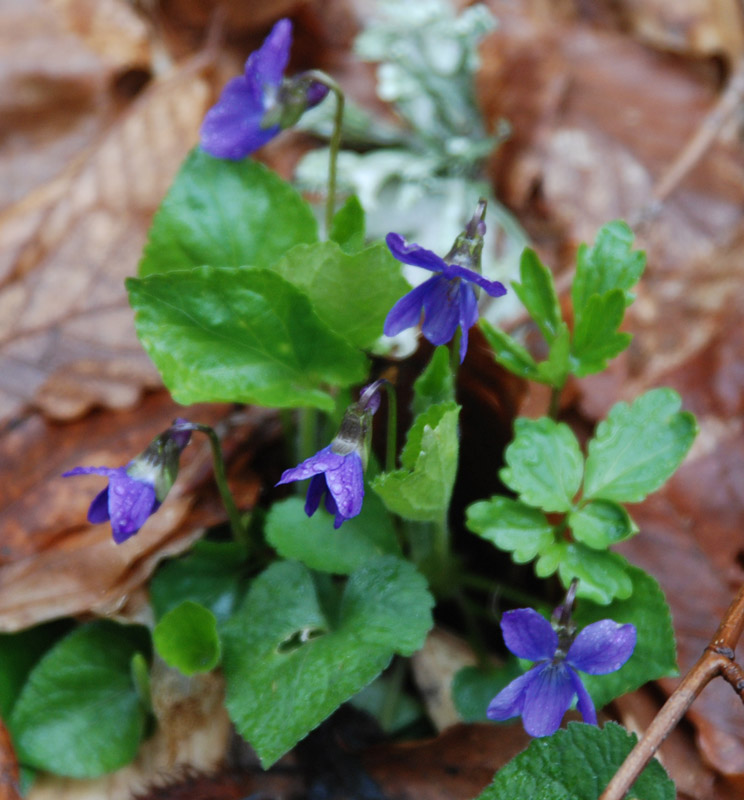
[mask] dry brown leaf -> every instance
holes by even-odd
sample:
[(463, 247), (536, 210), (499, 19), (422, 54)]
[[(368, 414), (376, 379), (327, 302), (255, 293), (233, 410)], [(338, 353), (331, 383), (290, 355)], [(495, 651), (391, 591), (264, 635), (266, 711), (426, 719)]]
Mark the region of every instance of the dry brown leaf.
[(100, 141), (76, 161), (66, 172), (0, 216), (0, 421), (18, 413), (30, 403), (57, 419), (77, 417), (96, 404), (116, 408), (133, 406), (144, 388), (159, 385), (158, 375), (138, 344), (123, 285), (124, 278), (135, 272), (149, 221), (189, 147), (196, 142), (200, 123), (210, 97), (209, 86), (201, 75), (205, 58), (184, 66), (168, 78), (153, 83)]
[(0, 721), (0, 800), (21, 800), (21, 796), (19, 788), (19, 766), (17, 761), (9, 734), (1, 718)]
[(639, 38), (659, 48), (694, 56), (724, 55), (730, 62), (735, 61), (742, 52), (744, 44), (744, 23), (741, 6), (736, 0), (621, 0), (615, 5), (625, 24)]
[[(178, 554), (203, 534), (204, 527), (225, 520), (213, 484), (210, 450), (204, 438), (196, 435), (183, 456), (179, 479), (158, 513), (150, 517), (139, 533), (120, 546), (113, 544), (109, 524), (91, 525), (86, 522), (87, 509), (93, 497), (105, 484), (95, 477), (61, 478), (62, 472), (77, 465), (118, 467), (131, 459), (178, 416), (214, 425), (227, 415), (225, 406), (179, 407), (163, 392), (148, 397), (134, 412), (96, 412), (82, 421), (61, 426), (50, 424), (36, 414), (7, 433), (3, 441), (2, 478), (0, 485), (0, 529), (4, 530), (0, 558), (0, 630), (14, 631), (54, 617), (92, 613), (103, 615), (115, 613), (150, 575), (161, 559)], [(271, 412), (255, 409), (244, 415), (243, 423), (230, 433), (226, 445), (228, 453), (240, 447), (240, 458), (249, 460), (264, 437), (274, 431)], [(261, 489), (261, 482), (243, 462), (231, 485), (240, 508), (252, 508)]]

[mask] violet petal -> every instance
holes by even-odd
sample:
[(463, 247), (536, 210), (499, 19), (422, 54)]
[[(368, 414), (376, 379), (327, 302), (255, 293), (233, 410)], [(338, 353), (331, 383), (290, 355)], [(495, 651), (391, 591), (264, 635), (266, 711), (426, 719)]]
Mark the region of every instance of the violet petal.
[(384, 334), (388, 336), (394, 336), (406, 329), (418, 325), (423, 309), (424, 298), (429, 290), (430, 284), (438, 278), (431, 278), (426, 281), (403, 296), (391, 309), (386, 318), (383, 329)]
[(585, 723), (597, 725), (597, 716), (593, 701), (583, 684), (579, 675), (569, 666), (567, 669), (574, 689), (578, 697), (577, 707), (582, 716)]
[(354, 451), (344, 457), (342, 465), (338, 468), (326, 472), (326, 480), (331, 494), (336, 502), (339, 514), (344, 518), (348, 518), (358, 515), (361, 511), (364, 494), (363, 467), (360, 454)]
[(422, 327), (422, 332), (426, 339), (436, 346), (445, 344), (451, 341), (459, 324), (460, 299), (459, 295), (460, 287), (457, 283), (450, 281), (443, 277), (438, 277), (427, 282), (430, 286), (424, 298), (424, 321)]
[(345, 456), (332, 452), (330, 444), (297, 466), (284, 471), (276, 486), (291, 482), (306, 479), (323, 472), (336, 469), (341, 465)]
[(503, 721), (522, 714), (525, 696), (532, 682), (538, 674), (535, 667), (511, 682), (495, 696), (489, 705), (486, 713), (488, 718), (497, 721)]
[(458, 265), (451, 265), (447, 267), (446, 276), (451, 278), (458, 277), (477, 285), (493, 297), (500, 297), (505, 295), (507, 291), (503, 284), (498, 281), (491, 281), (474, 271)]
[(447, 266), (445, 261), (439, 256), (415, 243), (409, 244), (404, 237), (396, 233), (389, 233), (386, 237), (386, 242), (393, 256), (403, 263), (437, 272), (445, 270)]
[(558, 637), (550, 623), (535, 610), (531, 608), (523, 608), (505, 612), (501, 620), (501, 628), (507, 648), (517, 657), (535, 661), (553, 658), (558, 645)]
[(603, 674), (615, 671), (625, 664), (632, 654), (636, 641), (636, 628), (631, 624), (620, 624), (609, 619), (590, 624), (580, 632), (568, 650), (566, 661), (575, 668), (594, 675)]
[(526, 732), (535, 737), (551, 735), (559, 728), (564, 715), (570, 706), (575, 693), (569, 670), (564, 663), (556, 664), (546, 663), (533, 668), (537, 675), (530, 685), (525, 697), (522, 718)]

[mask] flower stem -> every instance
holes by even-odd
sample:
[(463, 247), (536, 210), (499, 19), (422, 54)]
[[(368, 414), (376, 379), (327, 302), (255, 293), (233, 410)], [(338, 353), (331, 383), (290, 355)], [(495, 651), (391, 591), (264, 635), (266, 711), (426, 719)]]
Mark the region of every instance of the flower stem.
[(563, 386), (558, 387), (552, 386), (548, 410), (548, 416), (555, 421), (557, 419), (560, 403), (560, 397), (562, 392)]
[(325, 73), (317, 70), (311, 70), (305, 73), (309, 78), (328, 87), (335, 97), (336, 103), (332, 132), (329, 144), (329, 162), (328, 185), (325, 214), (326, 238), (330, 234), (335, 210), (338, 154), (340, 149), (345, 98), (344, 94), (338, 83)]
[(379, 723), (384, 732), (392, 732), (396, 714), (398, 709), (404, 680), (407, 667), (407, 661), (402, 658), (397, 658), (388, 674), (386, 686), (379, 718)]
[(392, 384), (386, 381), (384, 385), (387, 393), (388, 403), (387, 431), (386, 450), (386, 472), (390, 472), (394, 471), (396, 467), (397, 445), (397, 396), (394, 388)]
[(219, 439), (214, 429), (209, 426), (198, 423), (185, 423), (173, 426), (173, 430), (189, 430), (201, 432), (208, 437), (212, 451), (214, 475), (221, 499), (227, 513), (234, 540), (239, 543), (248, 546), (249, 540), (247, 528), (238, 509), (228, 485), (225, 464)]

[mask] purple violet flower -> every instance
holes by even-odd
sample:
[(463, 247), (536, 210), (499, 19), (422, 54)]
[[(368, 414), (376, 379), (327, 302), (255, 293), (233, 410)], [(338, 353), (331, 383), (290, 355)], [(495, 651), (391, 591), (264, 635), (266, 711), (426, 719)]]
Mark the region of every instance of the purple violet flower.
[(564, 714), (578, 695), (578, 708), (587, 724), (598, 724), (593, 703), (576, 670), (595, 675), (605, 674), (618, 670), (631, 657), (636, 641), (636, 630), (633, 624), (618, 624), (608, 618), (588, 625), (574, 638), (575, 628), (559, 625), (556, 629), (534, 609), (524, 608), (506, 612), (503, 616), (501, 626), (506, 646), (516, 656), (538, 662), (532, 668), (505, 687), (491, 702), (487, 711), (488, 718), (499, 722), (521, 714), (526, 732), (534, 737), (549, 736), (558, 729)]
[(124, 466), (119, 468), (99, 467), (78, 467), (63, 473), (63, 477), (90, 474), (96, 474), (109, 478), (109, 484), (92, 500), (87, 517), (89, 522), (96, 524), (111, 520), (113, 540), (119, 545), (138, 532), (147, 519), (158, 510), (177, 477), (180, 455), (190, 440), (191, 430), (178, 430), (176, 426), (187, 425), (187, 421), (179, 418), (175, 421), (173, 426), (154, 439), (145, 451)]
[(379, 380), (364, 389), (359, 400), (347, 409), (338, 432), (332, 443), (295, 467), (284, 471), (277, 485), (310, 478), (305, 507), (306, 514), (311, 517), (317, 510), (324, 495), (326, 510), (334, 516), (334, 528), (338, 529), (345, 520), (358, 515), (361, 511), (364, 494), (364, 469), (366, 465), (372, 416), (380, 406), (379, 388), (383, 381)]
[(217, 103), (207, 112), (201, 128), (201, 147), (213, 157), (235, 160), (240, 160), (265, 144), (282, 130), (294, 124), (307, 109), (320, 103), (328, 93), (328, 88), (308, 74), (285, 79), (283, 74), (288, 62), (292, 39), (292, 22), (282, 18), (276, 23), (259, 49), (253, 52), (247, 59), (243, 75), (231, 79), (224, 88)]
[(384, 324), (384, 335), (392, 336), (418, 324), (423, 311), (424, 317), (422, 332), (425, 338), (437, 347), (452, 340), (459, 324), (462, 332), (460, 344), (460, 364), (467, 353), (468, 331), (478, 320), (478, 302), (473, 285), (482, 288), (492, 297), (502, 297), (507, 291), (501, 282), (488, 280), (479, 273), (485, 226), (484, 220), (486, 201), (481, 199), (475, 214), (463, 232), (457, 238), (450, 252), (443, 258), (417, 244), (410, 244), (398, 233), (388, 233), (386, 242), (393, 256), (402, 263), (419, 267), (437, 273), (405, 295), (396, 303), (388, 314)]

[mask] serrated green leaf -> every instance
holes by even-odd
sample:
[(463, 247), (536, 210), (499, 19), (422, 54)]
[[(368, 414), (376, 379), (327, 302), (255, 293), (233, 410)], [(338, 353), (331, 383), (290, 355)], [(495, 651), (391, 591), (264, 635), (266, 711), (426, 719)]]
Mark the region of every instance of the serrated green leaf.
[(14, 707), (9, 723), (19, 760), (28, 765), (70, 777), (89, 778), (113, 771), (130, 762), (136, 754), (145, 726), (146, 711), (139, 699), (130, 671), (131, 658), (137, 652), (149, 650), (149, 637), (145, 629), (137, 626), (123, 626), (107, 621), (97, 621), (78, 628), (57, 643), (34, 667)]
[[(611, 721), (601, 729), (592, 725), (570, 722), (565, 730), (558, 730), (553, 736), (536, 739), (497, 773), (492, 783), (476, 800), (596, 800), (619, 768), (637, 741), (637, 737)], [(676, 792), (674, 785), (660, 764), (654, 759), (643, 771), (633, 785), (628, 797), (646, 800), (675, 800)]]
[(612, 545), (624, 540), (635, 534), (638, 530), (627, 512), (622, 506), (610, 501), (598, 500), (589, 503), (582, 508), (569, 514), (568, 523), (575, 539), (594, 549), (607, 549)]
[(401, 556), (392, 520), (381, 501), (374, 494), (366, 493), (361, 513), (356, 517), (346, 520), (340, 530), (333, 529), (333, 516), (318, 511), (309, 519), (304, 510), (304, 503), (300, 498), (293, 497), (274, 504), (267, 515), (265, 530), (267, 540), (283, 558), (298, 560), (315, 570), (340, 574), (348, 574), (361, 567), (376, 556), (387, 554)]
[(456, 474), (458, 455), (458, 436), (457, 425), (460, 407), (454, 403), (445, 403), (431, 407), (417, 418), (409, 432), (406, 444), (401, 454), (402, 469), (378, 475), (372, 483), (372, 487), (382, 499), (388, 509), (408, 519), (420, 521), (437, 521), (443, 518), (448, 508)]
[(547, 511), (567, 511), (572, 508), (573, 500), (581, 484), (583, 468), (583, 457), (576, 437), (568, 426), (544, 417), (537, 420), (519, 418), (514, 422), (515, 436), (505, 453), (506, 466), (500, 472), (501, 480), (518, 494), (523, 502)]
[(542, 551), (554, 542), (554, 529), (542, 512), (515, 500), (500, 496), (494, 496), (490, 500), (477, 502), (468, 507), (466, 524), (469, 529), (494, 544), (498, 548), (512, 553), (513, 560), (517, 563), (525, 563), (531, 561)]
[(347, 253), (355, 253), (363, 248), (365, 237), (365, 216), (363, 208), (357, 197), (353, 194), (336, 213), (333, 218), (329, 239), (339, 244), (342, 250)]
[(348, 385), (362, 381), (366, 374), (366, 358), (320, 320), (305, 295), (272, 270), (245, 268), (220, 268), (206, 266), (179, 273), (177, 281), (168, 275), (152, 275), (143, 279), (128, 279), (127, 284), (138, 336), (177, 402), (187, 404), (206, 401), (243, 402), (277, 407), (310, 406), (331, 411), (334, 401), (319, 385)]
[(619, 623), (633, 623), (637, 628), (637, 642), (632, 656), (621, 669), (609, 674), (595, 676), (581, 673), (581, 677), (596, 706), (600, 708), (623, 694), (633, 691), (648, 682), (677, 674), (675, 639), (670, 612), (661, 589), (655, 579), (637, 567), (628, 564), (625, 569), (632, 582), (632, 593), (628, 599), (617, 599), (608, 605), (598, 605), (585, 599), (577, 603), (574, 620), (581, 627), (602, 619), (611, 619)]
[(217, 621), (215, 615), (208, 609), (190, 600), (186, 600), (164, 615), (153, 631), (153, 643), (158, 653), (168, 665), (188, 676), (212, 670), (218, 665), (221, 653), (220, 641), (217, 632)]
[(552, 274), (548, 268), (544, 266), (535, 252), (528, 248), (524, 249), (520, 263), (520, 283), (512, 283), (515, 292), (548, 343), (552, 342), (558, 334), (562, 321), (560, 307), (553, 280)]
[(139, 277), (175, 270), (184, 270), (209, 264), (221, 267), (257, 266), (268, 267), (295, 244), (317, 242), (317, 225), (311, 209), (295, 189), (259, 162), (249, 159), (237, 162), (213, 158), (196, 147), (185, 161), (153, 220), (138, 273)]
[(330, 619), (321, 607), (311, 573), (297, 562), (276, 562), (255, 580), (243, 606), (223, 630), (223, 666), (227, 687), (227, 708), (239, 731), (252, 745), (267, 768), (345, 701), (374, 679), (388, 664), (394, 653), (409, 655), (419, 648), (432, 624), (431, 611), (433, 600), (422, 577), (410, 563), (390, 556), (378, 557), (350, 576), (337, 614)]
[(454, 377), (451, 369), (449, 349), (445, 346), (441, 346), (436, 348), (428, 365), (414, 383), (414, 393), (412, 405), (414, 416), (421, 414), (431, 406), (453, 401), (455, 396)]
[(330, 328), (359, 348), (368, 348), (380, 337), (385, 319), (394, 303), (410, 288), (402, 275), (400, 266), (384, 244), (376, 244), (353, 254), (345, 253), (336, 242), (323, 242), (310, 245), (299, 245), (288, 252), (274, 264), (273, 269), (308, 296), (321, 320)]
[(550, 385), (559, 389), (562, 388), (571, 369), (570, 348), (571, 339), (569, 330), (566, 324), (561, 321), (556, 335), (550, 346), (548, 358), (537, 365), (537, 374), (534, 380)]
[(629, 333), (621, 333), (617, 330), (622, 322), (626, 308), (624, 291), (617, 289), (601, 295), (592, 295), (589, 299), (575, 329), (571, 348), (573, 356), (577, 363), (573, 371), (579, 377), (602, 371), (606, 366), (608, 361), (627, 348), (632, 338)]
[(638, 502), (663, 485), (679, 466), (693, 443), (697, 430), (695, 417), (687, 412), (680, 412), (681, 400), (676, 392), (668, 388), (659, 388), (647, 392), (636, 399), (630, 406), (622, 402), (613, 406), (606, 419), (598, 425), (594, 438), (589, 442), (585, 474), (584, 496), (622, 502)]
[(623, 290), (626, 306), (632, 302), (633, 295), (628, 291), (639, 279), (645, 267), (646, 258), (644, 251), (635, 251), (631, 249), (634, 236), (627, 224), (621, 221), (613, 221), (603, 226), (598, 233), (593, 247), (582, 245), (578, 248), (576, 273), (572, 287), (572, 299), (576, 324), (578, 326), (591, 297), (596, 294), (602, 295), (616, 289)]
[(594, 550), (581, 543), (560, 541), (555, 543), (544, 549), (535, 565), (535, 571), (538, 577), (545, 578), (557, 571), (563, 585), (567, 590), (574, 577), (579, 579), (577, 597), (589, 599), (600, 605), (607, 605), (615, 598), (626, 599), (632, 594), (633, 586), (628, 571), (627, 561), (621, 555), (605, 550)]
[(219, 621), (229, 617), (242, 599), (242, 585), (247, 574), (246, 550), (243, 545), (233, 542), (214, 542), (199, 540), (190, 552), (178, 558), (166, 562), (159, 567), (149, 585), (150, 599), (157, 619), (161, 618), (168, 612), (186, 600), (192, 600), (209, 609)]
[(515, 374), (526, 379), (537, 380), (539, 376), (537, 364), (527, 350), (502, 330), (494, 327), (483, 318), (478, 321), (480, 327), (493, 352), (495, 360), (506, 369)]

